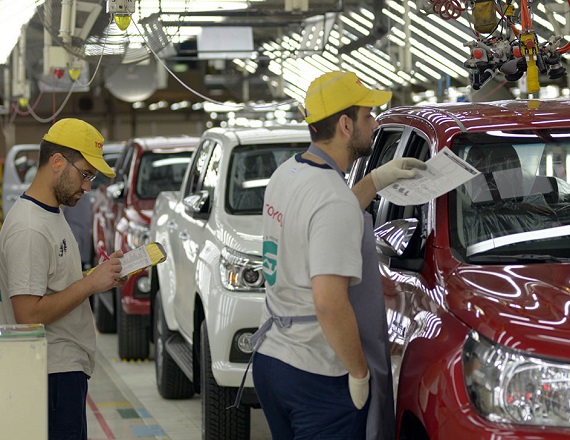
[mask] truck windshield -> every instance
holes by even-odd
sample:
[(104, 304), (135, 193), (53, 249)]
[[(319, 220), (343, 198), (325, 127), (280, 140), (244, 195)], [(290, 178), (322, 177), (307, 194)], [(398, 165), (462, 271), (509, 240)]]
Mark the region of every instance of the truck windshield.
[(227, 191), (227, 202), (228, 212), (239, 215), (246, 214), (261, 215), (265, 190), (271, 176), (278, 166), (297, 153), (306, 150), (307, 146), (305, 142), (304, 144), (289, 144), (259, 145), (238, 147), (233, 150), (231, 158)]
[(173, 153), (165, 153), (147, 152), (141, 158), (137, 175), (136, 190), (137, 195), (142, 199), (156, 199), (158, 195), (161, 191), (175, 191), (179, 190), (186, 169), (191, 159), (193, 151), (182, 151)]
[(479, 170), (481, 174), (458, 188), (450, 194), (450, 234), (452, 248), (467, 261), (484, 263), (487, 255), (490, 264), (497, 263), (497, 257), (520, 256), (530, 261), (547, 262), (546, 258), (528, 258), (537, 255), (564, 258), (570, 257), (570, 131), (534, 130), (530, 131), (493, 131), (461, 135), (453, 142), (453, 151)]

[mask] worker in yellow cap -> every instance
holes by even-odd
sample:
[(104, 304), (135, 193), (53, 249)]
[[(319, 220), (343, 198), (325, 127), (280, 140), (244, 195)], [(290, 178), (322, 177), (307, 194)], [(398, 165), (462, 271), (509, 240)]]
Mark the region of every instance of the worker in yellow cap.
[(94, 293), (106, 291), (122, 284), (127, 280), (119, 280), (121, 251), (116, 252), (86, 276), (82, 271), (78, 245), (61, 209), (61, 205), (74, 206), (91, 188), (91, 183), (98, 171), (112, 178), (114, 173), (102, 156), (103, 137), (93, 126), (79, 119), (64, 119), (55, 123), (48, 131), (40, 145), (38, 169), (30, 186), (11, 208), (0, 231), (0, 324), (44, 324), (48, 346), (48, 419), (50, 440), (68, 438), (87, 440), (86, 410), (87, 380), (93, 374), (95, 351), (95, 329), (88, 297)]
[(351, 191), (345, 183), (344, 174), (355, 160), (370, 154), (373, 134), (378, 124), (371, 113), (372, 108), (386, 104), (391, 98), (390, 92), (369, 89), (351, 72), (332, 71), (314, 80), (307, 90), (304, 110), (312, 141), (307, 151), (289, 159), (274, 172), (266, 189), (263, 218), (263, 265), (266, 282), (266, 300), (262, 315), (261, 326), (252, 339), (256, 351), (253, 357), (253, 376), (255, 389), (275, 440), (330, 438), (339, 439), (393, 439), (395, 431), (394, 408), (385, 311), (371, 218), (362, 208), (370, 203), (376, 192), (398, 179), (415, 177), (415, 168), (426, 168), (420, 160), (392, 161), (373, 171)]

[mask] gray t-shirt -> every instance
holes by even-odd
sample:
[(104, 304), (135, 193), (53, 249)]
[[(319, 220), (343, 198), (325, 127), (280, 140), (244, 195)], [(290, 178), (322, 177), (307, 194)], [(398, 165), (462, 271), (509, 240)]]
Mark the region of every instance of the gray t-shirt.
[[(78, 246), (72, 232), (61, 211), (27, 199), (19, 198), (11, 209), (0, 231), (0, 323), (11, 324), (16, 323), (10, 297), (23, 294), (42, 296), (59, 292), (83, 277)], [(91, 376), (93, 372), (96, 347), (94, 322), (89, 301), (85, 300), (81, 305), (57, 321), (45, 326), (48, 345), (48, 373), (82, 371)]]
[[(363, 215), (356, 198), (340, 175), (329, 167), (305, 161), (298, 155), (284, 163), (274, 173), (266, 190), (263, 216), (264, 232), (263, 255), (267, 299), (274, 316), (299, 316), (315, 314), (311, 281), (313, 276), (329, 274), (349, 277), (351, 285), (360, 283), (362, 268), (361, 243), (363, 232)], [(294, 323), (290, 328), (280, 329), (273, 325), (259, 349), (260, 353), (271, 356), (302, 370), (329, 376), (338, 376), (348, 373), (326, 339), (318, 322), (307, 323)], [(262, 313), (262, 324), (270, 315), (265, 306)]]

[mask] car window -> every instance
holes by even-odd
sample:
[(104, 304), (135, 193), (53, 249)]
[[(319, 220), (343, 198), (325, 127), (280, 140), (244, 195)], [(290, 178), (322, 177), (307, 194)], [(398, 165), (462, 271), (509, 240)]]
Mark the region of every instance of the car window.
[[(100, 172), (97, 172), (95, 179), (91, 182), (91, 186), (92, 190), (104, 185), (110, 183), (111, 179)], [(114, 168), (117, 162), (117, 161), (121, 154), (119, 153), (111, 153), (105, 154), (104, 152), (104, 158), (106, 163), (112, 168)]]
[(16, 170), (17, 175), (21, 183), (31, 183), (34, 177), (37, 170), (37, 164), (39, 156), (39, 150), (22, 150), (17, 153), (14, 160), (14, 163)]
[(137, 196), (142, 199), (155, 199), (161, 191), (175, 191), (179, 190), (187, 167), (191, 159), (192, 155), (191, 151), (176, 152), (168, 153), (147, 152), (141, 156), (137, 175), (136, 192)]
[(192, 167), (185, 191), (184, 196), (185, 197), (191, 194), (195, 194), (200, 188), (204, 174), (213, 145), (214, 146), (215, 142), (209, 139), (205, 139), (200, 145), (196, 152), (196, 158), (193, 162)]
[(116, 169), (116, 175), (113, 182), (126, 182), (127, 176), (131, 165), (132, 159), (134, 152), (134, 146), (127, 146), (121, 157), (117, 160)]
[(570, 133), (546, 131), (527, 132), (491, 132), (460, 135), (453, 143), (453, 151), (479, 170), (481, 174), (455, 190), (450, 198), (450, 220), (452, 247), (465, 257), (481, 254), (543, 254), (570, 257), (567, 234), (561, 227), (570, 225), (570, 189), (568, 167), (570, 163)]
[[(387, 203), (383, 215), (379, 216), (380, 224), (392, 220), (408, 218), (416, 218), (421, 221), (422, 213), (422, 205), (417, 205), (401, 206), (391, 203)], [(425, 162), (429, 158), (429, 143), (419, 132), (412, 131), (405, 145), (403, 155), (405, 157), (415, 157)]]
[[(380, 166), (385, 164), (394, 158), (396, 152), (403, 134), (403, 129), (385, 128), (381, 127), (377, 133), (375, 139), (372, 153), (366, 164), (366, 173), (367, 173)], [(379, 226), (377, 216), (382, 198), (377, 193), (372, 202), (367, 209), (373, 216), (375, 227)], [(365, 174), (363, 172), (360, 178)]]
[(306, 144), (277, 144), (273, 145), (238, 147), (232, 151), (229, 170), (227, 192), (227, 211), (233, 214), (261, 214), (262, 212), (265, 189), (271, 176), (277, 167), (289, 158), (299, 152), (306, 150)]
[(203, 182), (203, 189), (209, 192), (210, 197), (214, 197), (214, 189), (217, 185), (219, 180), (219, 170), (220, 162), (222, 155), (222, 149), (220, 144), (216, 143), (213, 148), (204, 177)]

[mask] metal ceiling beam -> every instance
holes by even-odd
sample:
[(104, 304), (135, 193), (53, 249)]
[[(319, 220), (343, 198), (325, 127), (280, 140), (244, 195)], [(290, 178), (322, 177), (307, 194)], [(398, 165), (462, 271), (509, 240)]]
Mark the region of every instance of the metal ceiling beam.
[(290, 20), (291, 19), (302, 19), (330, 12), (342, 12), (345, 10), (341, 2), (334, 8), (329, 7), (323, 8), (311, 8), (310, 11), (305, 12), (299, 11), (286, 11), (282, 8), (247, 9), (237, 10), (222, 10), (200, 11), (189, 11), (167, 12), (162, 12), (163, 15), (198, 16), (215, 17), (254, 17), (275, 18), (272, 14), (279, 14), (279, 18)]
[[(242, 26), (257, 27), (281, 27), (293, 24), (299, 25), (303, 24), (303, 20), (294, 21), (290, 20), (284, 20), (268, 21), (264, 19), (259, 21), (245, 20), (236, 21), (238, 20), (215, 22), (187, 21), (160, 21), (166, 27), (185, 27), (183, 26), (192, 27), (238, 27)], [(274, 20), (276, 17), (270, 17)]]

